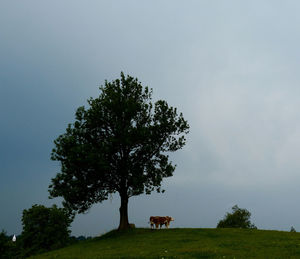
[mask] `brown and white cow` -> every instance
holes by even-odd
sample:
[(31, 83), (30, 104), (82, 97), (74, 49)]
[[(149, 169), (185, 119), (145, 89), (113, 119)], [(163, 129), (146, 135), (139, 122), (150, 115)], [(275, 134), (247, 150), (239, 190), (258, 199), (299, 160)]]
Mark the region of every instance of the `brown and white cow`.
[(171, 216), (166, 216), (166, 223), (165, 224), (166, 228), (169, 228), (170, 222), (175, 220), (173, 219), (175, 218), (169, 217)]
[(154, 224), (157, 230), (158, 228), (159, 225), (160, 227), (160, 228), (164, 225), (165, 225), (167, 229), (168, 228), (170, 223), (170, 221), (174, 221), (174, 218), (167, 216), (161, 217), (163, 216), (151, 216), (149, 220), (150, 222), (149, 221), (152, 230), (153, 228), (154, 230)]
[(152, 230), (153, 228), (154, 230), (154, 226), (155, 224), (157, 229), (158, 227), (158, 223), (159, 225), (158, 220), (159, 222), (159, 216), (151, 216), (149, 220), (149, 222)]

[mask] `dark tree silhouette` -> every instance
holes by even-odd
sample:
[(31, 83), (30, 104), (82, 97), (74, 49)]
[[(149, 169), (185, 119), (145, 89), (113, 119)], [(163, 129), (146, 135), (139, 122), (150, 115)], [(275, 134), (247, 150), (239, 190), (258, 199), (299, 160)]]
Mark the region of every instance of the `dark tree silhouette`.
[(251, 228), (256, 229), (256, 226), (250, 222), (251, 213), (248, 210), (239, 208), (236, 204), (235, 206), (232, 207), (232, 213), (227, 213), (224, 218), (225, 219), (220, 220), (217, 226), (217, 228)]
[(166, 101), (160, 100), (153, 105), (151, 101), (152, 89), (144, 88), (138, 80), (130, 76), (125, 76), (121, 72), (121, 78), (111, 82), (105, 81), (105, 86), (100, 87), (101, 92), (98, 98), (88, 100), (89, 108), (79, 107), (76, 113), (76, 121), (68, 126), (65, 133), (56, 139), (51, 158), (61, 162), (61, 172), (56, 175), (49, 187), (50, 197), (62, 196), (64, 206), (74, 212), (84, 213), (93, 204), (106, 200), (109, 194), (118, 192), (121, 198), (119, 230), (129, 228), (128, 215), (128, 200), (132, 196), (144, 193), (149, 194), (155, 190), (161, 192), (161, 183), (163, 178), (172, 176), (175, 169), (166, 152), (173, 152), (185, 146), (185, 136), (188, 132), (189, 125), (180, 112), (178, 116), (176, 108), (169, 107)]
[(25, 255), (28, 256), (35, 253), (46, 251), (59, 248), (64, 246), (68, 243), (69, 239), (70, 230), (68, 229), (72, 221), (73, 217), (63, 208), (59, 208), (55, 205), (49, 208), (42, 205), (36, 205), (27, 210), (23, 210), (22, 221), (23, 227), (22, 236), (21, 234), (22, 243)]

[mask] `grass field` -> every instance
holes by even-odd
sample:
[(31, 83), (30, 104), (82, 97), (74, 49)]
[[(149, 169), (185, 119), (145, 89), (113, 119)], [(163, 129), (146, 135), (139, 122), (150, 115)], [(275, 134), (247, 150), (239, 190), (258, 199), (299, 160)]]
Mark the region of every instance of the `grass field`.
[(68, 247), (33, 257), (31, 259), (47, 258), (68, 259), (88, 259), (111, 258), (214, 258), (300, 258), (300, 233), (294, 233), (279, 231), (253, 230), (237, 229), (165, 229), (159, 230), (141, 229), (133, 229), (120, 233), (116, 231), (112, 231), (100, 237), (87, 241), (83, 241)]

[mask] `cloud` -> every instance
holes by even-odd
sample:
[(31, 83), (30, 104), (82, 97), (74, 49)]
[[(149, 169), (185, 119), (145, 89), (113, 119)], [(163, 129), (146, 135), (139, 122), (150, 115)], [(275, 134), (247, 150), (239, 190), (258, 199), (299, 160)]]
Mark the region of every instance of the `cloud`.
[[(166, 195), (142, 196), (131, 201), (131, 219), (142, 226), (145, 218), (154, 213), (173, 214), (178, 220), (185, 211), (189, 211), (191, 226), (215, 226), (217, 220), (236, 203), (252, 212), (261, 227), (285, 227), (299, 215), (299, 211), (289, 197), (298, 197), (299, 193), (295, 185), (299, 180), (300, 163), (298, 158), (300, 142), (299, 105), (299, 44), (300, 36), (299, 29), (298, 1), (258, 1), (244, 2), (231, 0), (213, 2), (193, 1), (183, 4), (179, 1), (156, 1), (147, 3), (136, 1), (99, 2), (95, 0), (83, 5), (80, 1), (53, 1), (43, 4), (32, 1), (16, 4), (11, 1), (1, 1), (0, 6), (0, 105), (2, 122), (0, 139), (2, 144), (1, 151), (0, 197), (7, 197), (11, 189), (16, 189), (9, 206), (8, 200), (0, 200), (1, 207), (9, 207), (0, 217), (1, 227), (10, 231), (20, 231), (20, 216), (22, 210), (35, 203), (48, 203), (47, 185), (60, 168), (50, 160), (53, 141), (74, 119), (74, 113), (77, 107), (86, 104), (86, 100), (99, 94), (98, 86), (119, 76), (122, 71), (138, 78), (144, 84), (154, 89), (154, 100), (163, 99), (183, 113), (191, 127), (186, 147), (170, 156), (177, 166), (174, 176), (164, 181), (167, 190)], [(90, 214), (79, 216), (73, 227), (76, 234), (97, 233), (114, 226), (118, 220), (118, 199), (111, 204), (109, 202), (91, 209)], [(270, 220), (270, 214), (279, 214), (278, 206), (291, 214)], [(179, 220), (173, 224), (184, 227), (184, 222)], [(200, 217), (205, 219), (198, 224)]]

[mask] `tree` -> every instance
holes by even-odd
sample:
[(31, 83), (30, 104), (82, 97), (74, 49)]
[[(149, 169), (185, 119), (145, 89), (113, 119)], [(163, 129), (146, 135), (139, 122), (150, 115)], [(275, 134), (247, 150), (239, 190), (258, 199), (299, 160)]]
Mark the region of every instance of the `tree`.
[(239, 208), (236, 204), (235, 206), (232, 207), (232, 213), (227, 213), (224, 218), (223, 220), (220, 220), (217, 226), (217, 228), (256, 228), (255, 225), (250, 222), (251, 213), (248, 210)]
[(69, 239), (70, 230), (68, 229), (72, 221), (72, 217), (65, 208), (59, 208), (55, 205), (49, 208), (42, 205), (33, 205), (29, 210), (23, 210), (22, 221), (23, 227), (23, 231), (21, 237), (22, 241), (22, 245), (26, 255), (30, 255), (38, 252), (51, 250), (62, 247), (68, 243)]
[(1, 233), (0, 231), (0, 259), (3, 258), (9, 258), (10, 252), (10, 246), (9, 244), (10, 240), (9, 238), (4, 230), (3, 229)]
[(98, 98), (88, 100), (89, 108), (79, 107), (76, 112), (76, 121), (68, 126), (65, 133), (59, 136), (54, 142), (56, 147), (53, 149), (51, 158), (61, 162), (61, 172), (56, 175), (49, 187), (50, 198), (62, 196), (64, 206), (74, 212), (82, 213), (89, 209), (93, 204), (106, 200), (109, 194), (119, 193), (121, 201), (119, 230), (129, 228), (128, 215), (128, 201), (130, 197), (144, 193), (149, 194), (153, 191), (161, 192), (161, 183), (163, 178), (172, 176), (175, 169), (166, 152), (173, 152), (185, 146), (185, 138), (184, 134), (188, 133), (189, 125), (184, 119), (182, 113), (178, 116), (176, 108), (169, 107), (166, 101), (160, 100), (155, 103), (154, 108), (151, 102), (152, 90), (147, 87), (143, 88), (140, 82), (132, 77), (121, 74), (121, 78), (110, 82), (105, 81), (105, 86), (100, 87), (101, 92)]
[(0, 259), (14, 258), (15, 259), (20, 258), (24, 258), (22, 255), (22, 250), (20, 246), (19, 237), (18, 237), (16, 242), (14, 242), (12, 241), (13, 235), (12, 236), (8, 236), (6, 232), (3, 229), (0, 233)]

